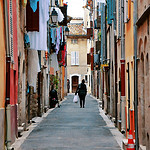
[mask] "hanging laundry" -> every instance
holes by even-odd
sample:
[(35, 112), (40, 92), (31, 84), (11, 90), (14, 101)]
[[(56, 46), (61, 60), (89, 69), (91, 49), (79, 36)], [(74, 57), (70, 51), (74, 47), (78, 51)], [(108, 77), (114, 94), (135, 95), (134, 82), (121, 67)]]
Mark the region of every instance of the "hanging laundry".
[(32, 51), (34, 50), (29, 50), (28, 53), (28, 80), (29, 86), (33, 86), (34, 88), (34, 92), (36, 92), (36, 88), (37, 76), (38, 72), (40, 72), (40, 67), (39, 63), (38, 52), (36, 50)]
[(52, 53), (54, 54), (50, 55), (51, 59), (51, 65), (54, 69), (54, 73), (57, 71), (59, 71), (59, 66), (58, 62), (57, 55), (56, 53)]
[(30, 0), (30, 6), (32, 9), (34, 13), (37, 9), (37, 2), (40, 0)]
[(22, 0), (22, 4), (24, 8), (25, 8), (27, 4), (27, 0)]
[(106, 3), (106, 1), (104, 0), (97, 0), (97, 2), (102, 3)]
[(56, 44), (56, 28), (51, 28), (51, 33), (52, 43), (55, 44)]
[(29, 48), (30, 46), (30, 40), (28, 34), (25, 34), (24, 37), (25, 48)]
[(42, 50), (46, 51), (48, 50), (47, 45), (47, 22), (49, 18), (49, 9), (50, 1), (48, 0), (39, 0), (39, 32), (28, 32), (28, 33), (30, 40), (30, 49), (37, 50)]
[(57, 55), (60, 47), (60, 38), (61, 40), (60, 32), (60, 28), (61, 27), (57, 28), (57, 36), (56, 49), (56, 53)]
[(64, 28), (62, 26), (62, 39), (61, 37), (63, 43), (64, 40), (64, 36), (63, 32)]

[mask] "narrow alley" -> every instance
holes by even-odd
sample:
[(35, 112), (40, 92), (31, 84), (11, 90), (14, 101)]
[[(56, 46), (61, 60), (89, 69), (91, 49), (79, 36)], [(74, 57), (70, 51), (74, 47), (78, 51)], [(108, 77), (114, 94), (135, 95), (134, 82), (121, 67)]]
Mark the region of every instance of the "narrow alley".
[(85, 108), (81, 108), (79, 107), (79, 103), (74, 103), (72, 102), (73, 96), (74, 95), (70, 94), (66, 97), (66, 100), (62, 102), (60, 108), (57, 107), (50, 112), (33, 130), (25, 140), (24, 141), (24, 137), (22, 137), (22, 142), (21, 141), (21, 137), (19, 142), (18, 143), (22, 143), (19, 148), (19, 146), (15, 148), (15, 150), (17, 149), (22, 150), (106, 150), (117, 150), (121, 149), (114, 137), (110, 131), (111, 129), (115, 128), (108, 125), (106, 123), (99, 112), (98, 101), (91, 96), (89, 94), (86, 98), (86, 103)]

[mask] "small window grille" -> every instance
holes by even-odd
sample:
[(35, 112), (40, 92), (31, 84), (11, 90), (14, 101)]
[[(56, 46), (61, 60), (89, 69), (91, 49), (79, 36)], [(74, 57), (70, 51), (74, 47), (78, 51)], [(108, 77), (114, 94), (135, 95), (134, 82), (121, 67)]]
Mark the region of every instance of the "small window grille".
[(12, 0), (10, 0), (9, 8), (10, 14), (10, 55), (12, 58), (13, 61), (13, 17), (12, 4)]

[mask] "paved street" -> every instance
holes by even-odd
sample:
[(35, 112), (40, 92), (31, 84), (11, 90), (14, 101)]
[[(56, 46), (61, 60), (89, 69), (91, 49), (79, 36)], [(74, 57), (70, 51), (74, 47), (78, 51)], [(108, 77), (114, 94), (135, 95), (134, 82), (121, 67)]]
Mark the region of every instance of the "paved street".
[(85, 108), (80, 108), (78, 102), (77, 104), (72, 102), (73, 96), (74, 95), (69, 95), (66, 100), (62, 103), (60, 108), (56, 108), (49, 113), (47, 117), (45, 117), (41, 123), (36, 126), (36, 127), (30, 134), (21, 146), (20, 150), (106, 150), (117, 150), (121, 149), (119, 145), (117, 143), (114, 137), (109, 130), (113, 127), (106, 126), (106, 124), (102, 117), (99, 115), (98, 102), (93, 98), (89, 96), (86, 97), (86, 103)]

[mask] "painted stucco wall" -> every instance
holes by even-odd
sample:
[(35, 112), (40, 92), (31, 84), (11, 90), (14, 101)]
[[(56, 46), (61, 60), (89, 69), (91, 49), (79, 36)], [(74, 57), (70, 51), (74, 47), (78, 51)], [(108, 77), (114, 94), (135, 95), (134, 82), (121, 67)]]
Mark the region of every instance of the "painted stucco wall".
[[(133, 15), (134, 8), (134, 4), (130, 1), (128, 1), (128, 21), (129, 22), (125, 23), (125, 85), (126, 103), (126, 126), (127, 124), (126, 131), (128, 127), (129, 129), (130, 127), (130, 131), (131, 129), (133, 134), (134, 134), (134, 127), (132, 130), (134, 119), (135, 118), (131, 118), (130, 114), (130, 110), (134, 110), (134, 57), (134, 43), (133, 24), (133, 19), (134, 13)], [(129, 79), (128, 76), (128, 63), (129, 65)], [(128, 100), (130, 100), (130, 107), (129, 109), (129, 105)], [(131, 95), (128, 95), (129, 94)]]
[[(67, 59), (68, 75), (71, 74), (81, 74), (83, 75), (87, 73), (87, 39), (78, 39), (78, 44), (71, 44), (71, 39), (67, 39)], [(71, 51), (79, 51), (79, 66), (71, 66)]]
[[(146, 149), (150, 149), (150, 137), (149, 139), (150, 133), (150, 98), (149, 100), (150, 92), (150, 80), (149, 82), (150, 74), (150, 62), (149, 58), (150, 52), (149, 54), (150, 46), (150, 25), (149, 27), (150, 21), (150, 15), (147, 14), (147, 17), (143, 20), (142, 24), (139, 25), (137, 29), (137, 57), (139, 58), (138, 63), (138, 122), (139, 140), (139, 145), (143, 145), (146, 146)], [(144, 0), (142, 1), (138, 0), (138, 19), (140, 18), (145, 11), (149, 6), (150, 5), (150, 1), (148, 0)]]
[[(134, 105), (133, 107), (134, 93), (134, 74), (133, 70), (135, 69), (133, 67), (134, 63), (133, 65), (134, 59), (133, 60), (134, 52), (134, 42), (133, 27), (133, 3), (131, 3), (131, 15), (128, 22), (125, 25), (125, 55), (126, 59), (125, 57), (126, 63), (126, 70), (128, 69), (127, 63), (129, 63), (130, 80), (130, 99), (131, 103), (130, 104), (130, 108), (133, 109)], [(128, 74), (126, 71), (126, 100), (128, 99)]]
[[(90, 68), (89, 70), (87, 64), (87, 39), (84, 39), (78, 38), (78, 43), (76, 44), (71, 44), (71, 40), (69, 37), (67, 40), (67, 78), (70, 79), (74, 75), (78, 75), (79, 77), (79, 84), (83, 78), (84, 79), (85, 79), (85, 75), (89, 75)], [(75, 66), (72, 66), (71, 63), (71, 51), (79, 51), (79, 65)], [(88, 90), (89, 92), (90, 90), (87, 85)], [(71, 80), (70, 82), (70, 87), (71, 85)], [(89, 84), (87, 83), (88, 86)], [(89, 83), (89, 80), (88, 81)]]
[(23, 122), (24, 124), (26, 121), (26, 111), (25, 113), (26, 105), (26, 73), (27, 69), (26, 68), (26, 64), (25, 55), (24, 42), (25, 20), (25, 7), (24, 9), (23, 5), (20, 5), (19, 0), (17, 0), (17, 25), (18, 30), (17, 34), (18, 42), (18, 54), (19, 58), (18, 69), (18, 125), (21, 126)]

